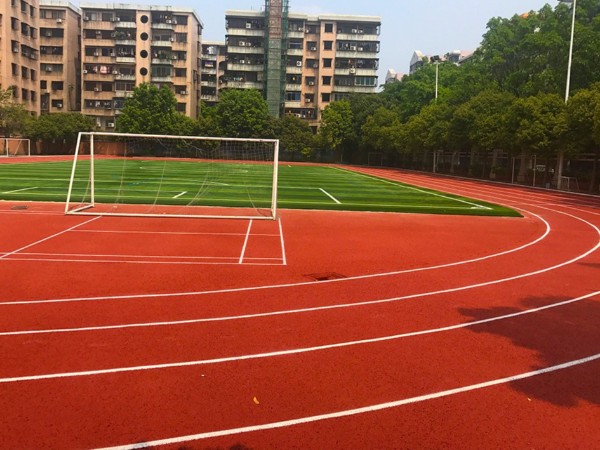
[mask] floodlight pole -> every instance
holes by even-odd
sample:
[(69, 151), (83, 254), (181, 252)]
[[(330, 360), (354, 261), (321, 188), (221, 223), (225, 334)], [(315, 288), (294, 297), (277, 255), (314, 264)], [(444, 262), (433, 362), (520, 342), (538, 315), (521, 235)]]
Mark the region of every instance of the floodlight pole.
[[(577, 0), (562, 0), (566, 3), (572, 3), (572, 17), (571, 30), (569, 52), (567, 70), (566, 88), (565, 95), (565, 104), (567, 104), (569, 99), (572, 61), (574, 39), (574, 35), (576, 14), (576, 6)], [(560, 190), (562, 186), (562, 177), (564, 162), (564, 150), (561, 149), (558, 154), (557, 181), (557, 189)]]

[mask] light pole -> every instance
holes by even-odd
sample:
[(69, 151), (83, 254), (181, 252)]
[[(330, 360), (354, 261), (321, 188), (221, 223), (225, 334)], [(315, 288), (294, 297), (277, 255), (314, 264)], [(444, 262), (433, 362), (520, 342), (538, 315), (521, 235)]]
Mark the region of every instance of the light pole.
[(438, 91), (439, 71), (439, 64), (441, 60), (440, 56), (439, 55), (435, 55), (435, 56), (430, 57), (430, 62), (435, 64), (436, 69), (435, 74), (435, 100), (437, 103), (438, 95)]
[[(572, 3), (572, 17), (571, 30), (569, 52), (567, 70), (566, 88), (565, 95), (565, 104), (567, 104), (569, 99), (570, 89), (571, 68), (572, 64), (573, 45), (574, 41), (575, 20), (576, 16), (576, 6), (577, 0), (560, 0), (564, 3)], [(561, 149), (558, 154), (557, 181), (557, 189), (560, 190), (562, 186), (562, 177), (564, 161), (564, 150)]]

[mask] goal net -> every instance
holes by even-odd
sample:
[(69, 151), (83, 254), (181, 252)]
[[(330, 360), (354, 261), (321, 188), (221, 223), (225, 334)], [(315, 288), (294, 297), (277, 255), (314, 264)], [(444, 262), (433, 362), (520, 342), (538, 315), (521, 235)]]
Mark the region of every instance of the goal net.
[(66, 214), (175, 217), (217, 217), (274, 219), (276, 215), (277, 197), (278, 140), (250, 139), (87, 132), (79, 134), (72, 166), (65, 210)]
[(0, 155), (8, 157), (11, 156), (30, 156), (30, 139), (14, 138), (8, 138), (2, 137), (0, 140)]

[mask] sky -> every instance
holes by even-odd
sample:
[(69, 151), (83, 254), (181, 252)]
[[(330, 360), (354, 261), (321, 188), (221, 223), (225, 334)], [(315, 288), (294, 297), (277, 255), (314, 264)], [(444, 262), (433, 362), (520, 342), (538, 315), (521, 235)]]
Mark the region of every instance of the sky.
[[(290, 12), (319, 15), (323, 13), (380, 16), (382, 21), (379, 82), (383, 84), (387, 69), (393, 69), (399, 73), (407, 73), (410, 60), (415, 50), (420, 50), (427, 55), (444, 54), (454, 50), (473, 50), (478, 47), (486, 30), (487, 21), (493, 17), (503, 17), (507, 18), (533, 10), (538, 10), (547, 3), (554, 7), (558, 0), (369, 0), (289, 0)], [(228, 0), (216, 1), (194, 0), (136, 0), (135, 4), (170, 5), (176, 7), (194, 8), (204, 24), (203, 40), (223, 41), (225, 34), (225, 10), (262, 10), (265, 0)]]

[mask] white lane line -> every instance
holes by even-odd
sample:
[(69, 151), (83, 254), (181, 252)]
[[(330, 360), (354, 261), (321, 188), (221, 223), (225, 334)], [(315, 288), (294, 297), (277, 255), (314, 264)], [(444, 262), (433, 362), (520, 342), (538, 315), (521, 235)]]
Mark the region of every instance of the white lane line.
[(238, 264), (243, 264), (244, 257), (249, 239), (250, 235), (251, 228), (252, 226), (253, 220), (250, 220), (248, 226), (245, 237), (243, 245), (240, 256), (238, 262)]
[(171, 198), (175, 199), (179, 198), (188, 193), (186, 192), (188, 191), (183, 191), (185, 192), (182, 192), (178, 194)]
[(281, 246), (281, 250), (283, 265), (286, 266), (287, 264), (287, 260), (285, 248), (285, 244), (282, 226), (282, 222), (280, 217), (278, 221)]
[[(521, 246), (505, 251), (476, 258), (433, 266), (387, 272), (354, 276), (345, 278), (320, 281), (308, 281), (304, 282), (257, 286), (235, 288), (216, 290), (150, 294), (136, 294), (112, 296), (78, 297), (54, 299), (34, 300), (29, 300), (6, 302), (0, 302), (0, 306), (11, 305), (19, 305), (89, 301), (116, 300), (126, 300), (144, 298), (186, 297), (190, 296), (224, 294), (236, 292), (245, 292), (296, 287), (302, 287), (367, 279), (400, 275), (419, 272), (458, 266), (487, 260), (517, 252), (534, 245), (544, 240), (549, 234), (551, 230), (550, 224), (542, 217), (534, 213), (527, 212), (545, 224), (545, 230), (543, 234), (534, 240)], [(585, 253), (581, 258), (588, 256)]]
[(9, 191), (4, 191), (3, 194), (8, 194), (25, 191), (30, 190), (37, 189), (37, 187), (27, 187), (29, 188), (25, 188)]
[(595, 354), (590, 356), (537, 370), (460, 387), (385, 403), (376, 404), (358, 408), (270, 423), (214, 431), (138, 443), (103, 448), (98, 450), (127, 450), (174, 444), (205, 439), (288, 427), (315, 422), (334, 419), (379, 411), (440, 398), (509, 383), (574, 367), (595, 361), (600, 359), (600, 354)]
[(49, 236), (15, 250), (11, 252), (6, 253), (0, 256), (0, 259), (4, 259), (21, 251), (39, 244), (66, 233), (86, 224), (87, 224), (100, 218), (102, 216), (97, 216), (76, 225), (67, 229)]
[(330, 198), (336, 203), (339, 204), (341, 204), (341, 202), (325, 190), (321, 188), (318, 189)]

